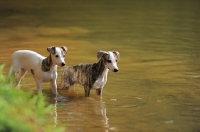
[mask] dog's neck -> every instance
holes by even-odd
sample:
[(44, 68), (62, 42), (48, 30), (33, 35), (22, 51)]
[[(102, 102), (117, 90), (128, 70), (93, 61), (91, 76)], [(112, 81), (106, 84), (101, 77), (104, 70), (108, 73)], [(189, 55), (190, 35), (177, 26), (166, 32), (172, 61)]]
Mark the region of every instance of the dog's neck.
[(92, 77), (94, 80), (95, 81), (101, 76), (102, 76), (108, 73), (108, 70), (105, 66), (105, 61), (102, 57), (98, 62), (93, 64), (92, 69), (92, 73), (93, 71), (92, 76)]
[(53, 66), (53, 62), (51, 57), (51, 53), (49, 56), (44, 59), (43, 59), (41, 67), (43, 72), (47, 72), (50, 71), (51, 67)]

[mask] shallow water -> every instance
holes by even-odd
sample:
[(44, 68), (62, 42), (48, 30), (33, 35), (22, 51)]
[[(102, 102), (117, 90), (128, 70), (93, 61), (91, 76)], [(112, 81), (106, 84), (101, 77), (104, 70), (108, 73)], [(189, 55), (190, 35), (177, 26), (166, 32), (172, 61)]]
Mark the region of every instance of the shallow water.
[[(91, 91), (91, 97), (85, 98), (82, 86), (74, 86), (69, 91), (63, 90), (58, 90), (62, 95), (67, 97), (66, 101), (55, 102), (48, 83), (43, 83), (43, 92), (47, 94), (48, 101), (55, 106), (55, 109), (49, 117), (54, 126), (64, 125), (67, 131), (130, 131), (159, 132), (178, 131), (183, 132), (194, 131), (200, 131), (200, 67), (200, 51), (200, 33), (199, 29), (200, 25), (200, 1), (158, 1), (154, 0), (150, 2), (138, 0), (134, 1), (94, 1), (62, 1), (51, 3), (51, 1), (30, 1), (18, 0), (17, 3), (8, 1), (0, 2), (0, 47), (1, 49), (0, 64), (6, 63), (5, 75), (10, 67), (10, 59), (13, 52), (20, 49), (28, 49), (33, 50), (45, 56), (49, 55), (47, 54), (46, 47), (53, 45), (59, 46), (64, 45), (68, 47), (69, 51), (66, 58), (67, 65), (74, 65), (80, 63), (92, 63), (97, 61), (95, 53), (99, 50), (116, 50), (120, 52), (121, 56), (118, 62), (119, 72), (115, 74), (109, 71), (108, 80), (103, 91), (102, 97), (96, 96), (95, 91)], [(36, 86), (34, 81), (28, 73), (23, 80), (21, 88), (26, 91), (32, 90), (36, 92)], [(59, 76), (62, 68), (58, 68)], [(60, 75), (57, 81), (60, 84)]]

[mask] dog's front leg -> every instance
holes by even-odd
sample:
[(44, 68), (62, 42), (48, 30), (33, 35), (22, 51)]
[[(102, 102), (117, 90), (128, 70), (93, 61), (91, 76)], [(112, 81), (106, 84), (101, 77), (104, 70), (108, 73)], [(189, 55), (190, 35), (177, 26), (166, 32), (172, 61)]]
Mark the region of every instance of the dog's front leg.
[(39, 93), (37, 94), (42, 93), (41, 84), (42, 86), (42, 81), (40, 80), (35, 80), (37, 85), (37, 91)]
[(100, 96), (102, 92), (102, 88), (98, 88), (97, 90), (96, 88), (96, 93)]
[(57, 80), (53, 79), (50, 81), (51, 87), (53, 92), (56, 96), (54, 99), (58, 101), (62, 101), (66, 100), (66, 98), (58, 94), (57, 90), (57, 86), (56, 81)]
[(56, 96), (58, 95), (57, 88), (56, 79), (52, 79), (50, 82), (51, 88), (53, 92)]

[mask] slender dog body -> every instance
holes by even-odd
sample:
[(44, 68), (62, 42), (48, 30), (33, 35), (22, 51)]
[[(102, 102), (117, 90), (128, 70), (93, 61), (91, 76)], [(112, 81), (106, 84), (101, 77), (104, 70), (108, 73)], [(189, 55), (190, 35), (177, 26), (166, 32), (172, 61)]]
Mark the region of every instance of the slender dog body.
[(52, 90), (54, 94), (58, 95), (57, 90), (56, 80), (57, 78), (57, 65), (62, 66), (66, 65), (65, 64), (64, 57), (65, 56), (64, 52), (67, 52), (67, 47), (63, 46), (61, 48), (52, 46), (53, 47), (48, 47), (47, 50), (50, 54), (48, 57), (45, 57), (33, 51), (27, 50), (23, 50), (15, 51), (12, 56), (13, 73), (16, 73), (19, 69), (19, 72), (15, 78), (15, 82), (18, 86), (19, 85), (21, 80), (25, 75), (28, 71), (31, 72), (32, 75), (35, 80), (37, 85), (37, 89), (38, 93), (42, 92), (41, 86), (42, 84), (42, 82), (50, 82)]
[(102, 91), (103, 88), (107, 81), (107, 76), (109, 69), (114, 72), (116, 72), (118, 71), (117, 62), (116, 64), (118, 57), (119, 59), (119, 52), (116, 51), (112, 52), (99, 51), (98, 53), (97, 51), (97, 58), (100, 60), (96, 63), (90, 64), (81, 64), (64, 68), (63, 71), (61, 79), (61, 86), (63, 89), (67, 89), (67, 90), (76, 83), (81, 85), (84, 86), (85, 94), (85, 96), (89, 96), (90, 94), (90, 90), (93, 88), (95, 88), (98, 95), (101, 95)]

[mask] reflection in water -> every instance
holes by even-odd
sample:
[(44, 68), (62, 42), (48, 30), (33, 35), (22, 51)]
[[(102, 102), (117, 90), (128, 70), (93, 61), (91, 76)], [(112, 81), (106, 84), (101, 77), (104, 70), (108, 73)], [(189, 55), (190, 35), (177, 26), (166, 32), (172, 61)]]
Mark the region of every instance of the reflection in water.
[(63, 123), (66, 124), (67, 130), (68, 131), (92, 131), (94, 128), (94, 131), (101, 131), (118, 130), (114, 127), (109, 126), (109, 119), (106, 114), (106, 105), (104, 101), (98, 96), (94, 98), (88, 97), (87, 99), (83, 96), (79, 96), (79, 94), (74, 90), (76, 89), (71, 88), (70, 91), (62, 90), (61, 89), (62, 94), (67, 94), (68, 96), (68, 100), (66, 101), (54, 101), (53, 97), (51, 95), (51, 103), (54, 104), (53, 118), (54, 122), (54, 127)]
[(103, 118), (104, 125), (105, 127), (109, 127), (108, 123), (108, 119), (106, 115), (106, 110), (105, 101), (104, 103), (101, 99), (100, 101), (101, 107), (100, 111), (101, 109), (101, 113), (104, 119)]
[(54, 127), (58, 126), (57, 125), (57, 119), (58, 121), (57, 116), (58, 118), (57, 113), (57, 100), (55, 100), (54, 109)]

